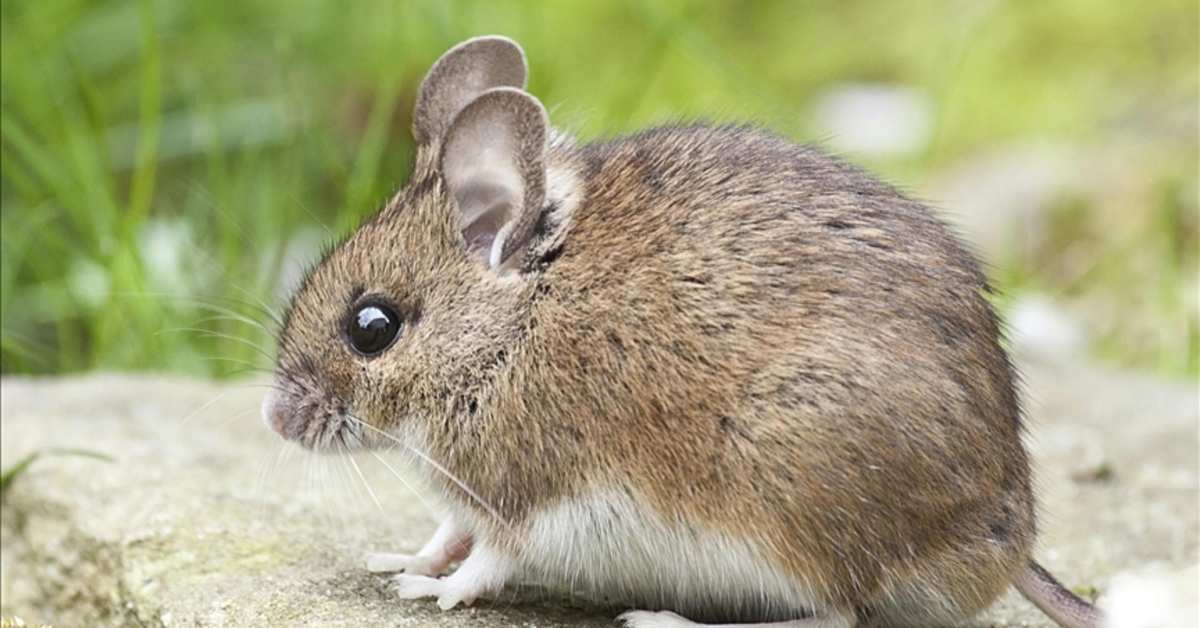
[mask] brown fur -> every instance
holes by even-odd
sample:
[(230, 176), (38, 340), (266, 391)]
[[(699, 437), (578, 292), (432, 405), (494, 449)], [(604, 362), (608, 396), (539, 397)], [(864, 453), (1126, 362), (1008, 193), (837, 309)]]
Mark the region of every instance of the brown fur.
[[(707, 531), (752, 538), (788, 573), (809, 581), (824, 604), (892, 622), (951, 622), (974, 615), (1001, 594), (1027, 565), (1035, 534), (1033, 500), (1013, 374), (979, 266), (931, 211), (857, 169), (752, 127), (690, 125), (656, 129), (632, 137), (582, 146), (554, 140), (545, 158), (553, 171), (578, 181), (569, 215), (556, 214), (564, 200), (549, 193), (515, 272), (497, 272), (464, 251), (458, 212), (440, 172), (441, 139), (424, 137), (410, 183), (313, 271), (297, 296), (280, 339), (278, 387), (286, 401), (274, 411), (281, 433), (311, 445), (323, 417), (351, 414), (381, 430), (411, 438), (497, 510), (507, 525), (493, 518), (443, 475), (429, 477), (451, 501), (478, 511), (481, 535), (514, 555), (536, 540), (523, 536), (532, 515), (598, 488), (625, 493), (661, 518)], [(364, 358), (347, 349), (344, 331), (351, 306), (374, 294), (396, 305), (408, 324), (397, 343), (378, 357)], [(354, 437), (376, 447), (389, 444), (369, 430)]]

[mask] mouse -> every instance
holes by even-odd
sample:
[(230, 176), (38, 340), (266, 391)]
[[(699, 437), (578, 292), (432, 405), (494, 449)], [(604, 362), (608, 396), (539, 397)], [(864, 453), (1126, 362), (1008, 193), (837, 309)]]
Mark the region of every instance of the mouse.
[(551, 127), (546, 108), (524, 88), (529, 65), (519, 44), (497, 35), (459, 43), (434, 64), (418, 89), (412, 129), (417, 146), (411, 176), (401, 189), (311, 269), (295, 294), (279, 334), (275, 376), (263, 404), (264, 421), (282, 437), (319, 452), (390, 448), (405, 456), (447, 512), (432, 538), (415, 553), (369, 554), (366, 569), (387, 573), (399, 599), (433, 598), (446, 611), (497, 594), (507, 583), (536, 582), (620, 604), (619, 622), (636, 627), (689, 626), (714, 622), (799, 628), (958, 625), (973, 618), (1012, 586), (1064, 628), (1102, 626), (1103, 613), (1065, 587), (1035, 560), (1035, 498), (1014, 365), (1003, 347), (1001, 323), (988, 298), (995, 291), (964, 244), (932, 210), (856, 167), (751, 124), (675, 123), (612, 139), (581, 142)]

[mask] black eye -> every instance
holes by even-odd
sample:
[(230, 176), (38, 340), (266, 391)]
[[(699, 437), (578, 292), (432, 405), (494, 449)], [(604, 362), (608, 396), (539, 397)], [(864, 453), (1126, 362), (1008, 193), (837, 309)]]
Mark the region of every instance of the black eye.
[(402, 325), (401, 319), (393, 309), (383, 304), (365, 304), (354, 311), (349, 322), (348, 336), (351, 347), (359, 353), (368, 356), (377, 354), (388, 348), (398, 336)]

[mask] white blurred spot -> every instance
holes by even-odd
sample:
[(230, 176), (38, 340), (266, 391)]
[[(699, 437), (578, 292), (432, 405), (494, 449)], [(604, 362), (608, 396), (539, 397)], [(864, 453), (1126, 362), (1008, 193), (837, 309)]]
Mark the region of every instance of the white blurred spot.
[(111, 281), (107, 270), (98, 263), (89, 258), (81, 256), (74, 261), (68, 281), (70, 293), (81, 302), (92, 308), (97, 308), (106, 302), (109, 297), (111, 289)]
[(1181, 628), (1196, 627), (1200, 622), (1200, 606), (1197, 601), (1200, 582), (1200, 567), (1194, 566), (1174, 571), (1162, 570), (1119, 574), (1111, 581), (1108, 592), (1101, 601), (1101, 605), (1108, 615), (1108, 628)]
[(139, 236), (139, 246), (146, 272), (155, 290), (173, 294), (189, 294), (194, 278), (185, 260), (196, 256), (196, 249), (192, 242), (190, 225), (183, 219), (170, 219), (152, 218), (147, 221)]
[(1085, 347), (1085, 336), (1079, 326), (1075, 323), (1047, 297), (1039, 295), (1029, 295), (1020, 297), (1009, 316), (1010, 335), (1014, 352), (1027, 356), (1046, 359), (1064, 358), (1078, 355)]
[(925, 149), (931, 140), (935, 119), (935, 103), (925, 91), (908, 86), (877, 84), (845, 84), (833, 87), (817, 98), (815, 112), (818, 123), (824, 131), (832, 134), (831, 143), (835, 150), (880, 155), (900, 155), (911, 154)]
[(287, 242), (276, 288), (276, 298), (281, 302), (290, 302), (310, 270), (320, 259), (322, 250), (331, 237), (326, 229), (315, 226), (308, 226), (297, 231)]

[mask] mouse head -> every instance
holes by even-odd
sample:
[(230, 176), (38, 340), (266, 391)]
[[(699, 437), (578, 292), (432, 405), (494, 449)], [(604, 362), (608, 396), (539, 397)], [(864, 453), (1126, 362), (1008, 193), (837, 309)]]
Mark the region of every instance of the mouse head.
[(280, 335), (276, 379), (263, 407), (264, 420), (280, 435), (314, 449), (384, 445), (428, 424), (472, 418), (487, 382), (503, 369), (508, 353), (524, 331), (540, 251), (561, 238), (566, 221), (548, 221), (546, 200), (548, 121), (543, 105), (523, 90), (527, 68), (522, 50), (512, 41), (498, 36), (472, 39), (450, 50), (435, 64), (419, 88), (413, 131), (418, 142), (416, 165), (407, 185), (349, 238), (332, 250), (308, 276), (294, 299)]

